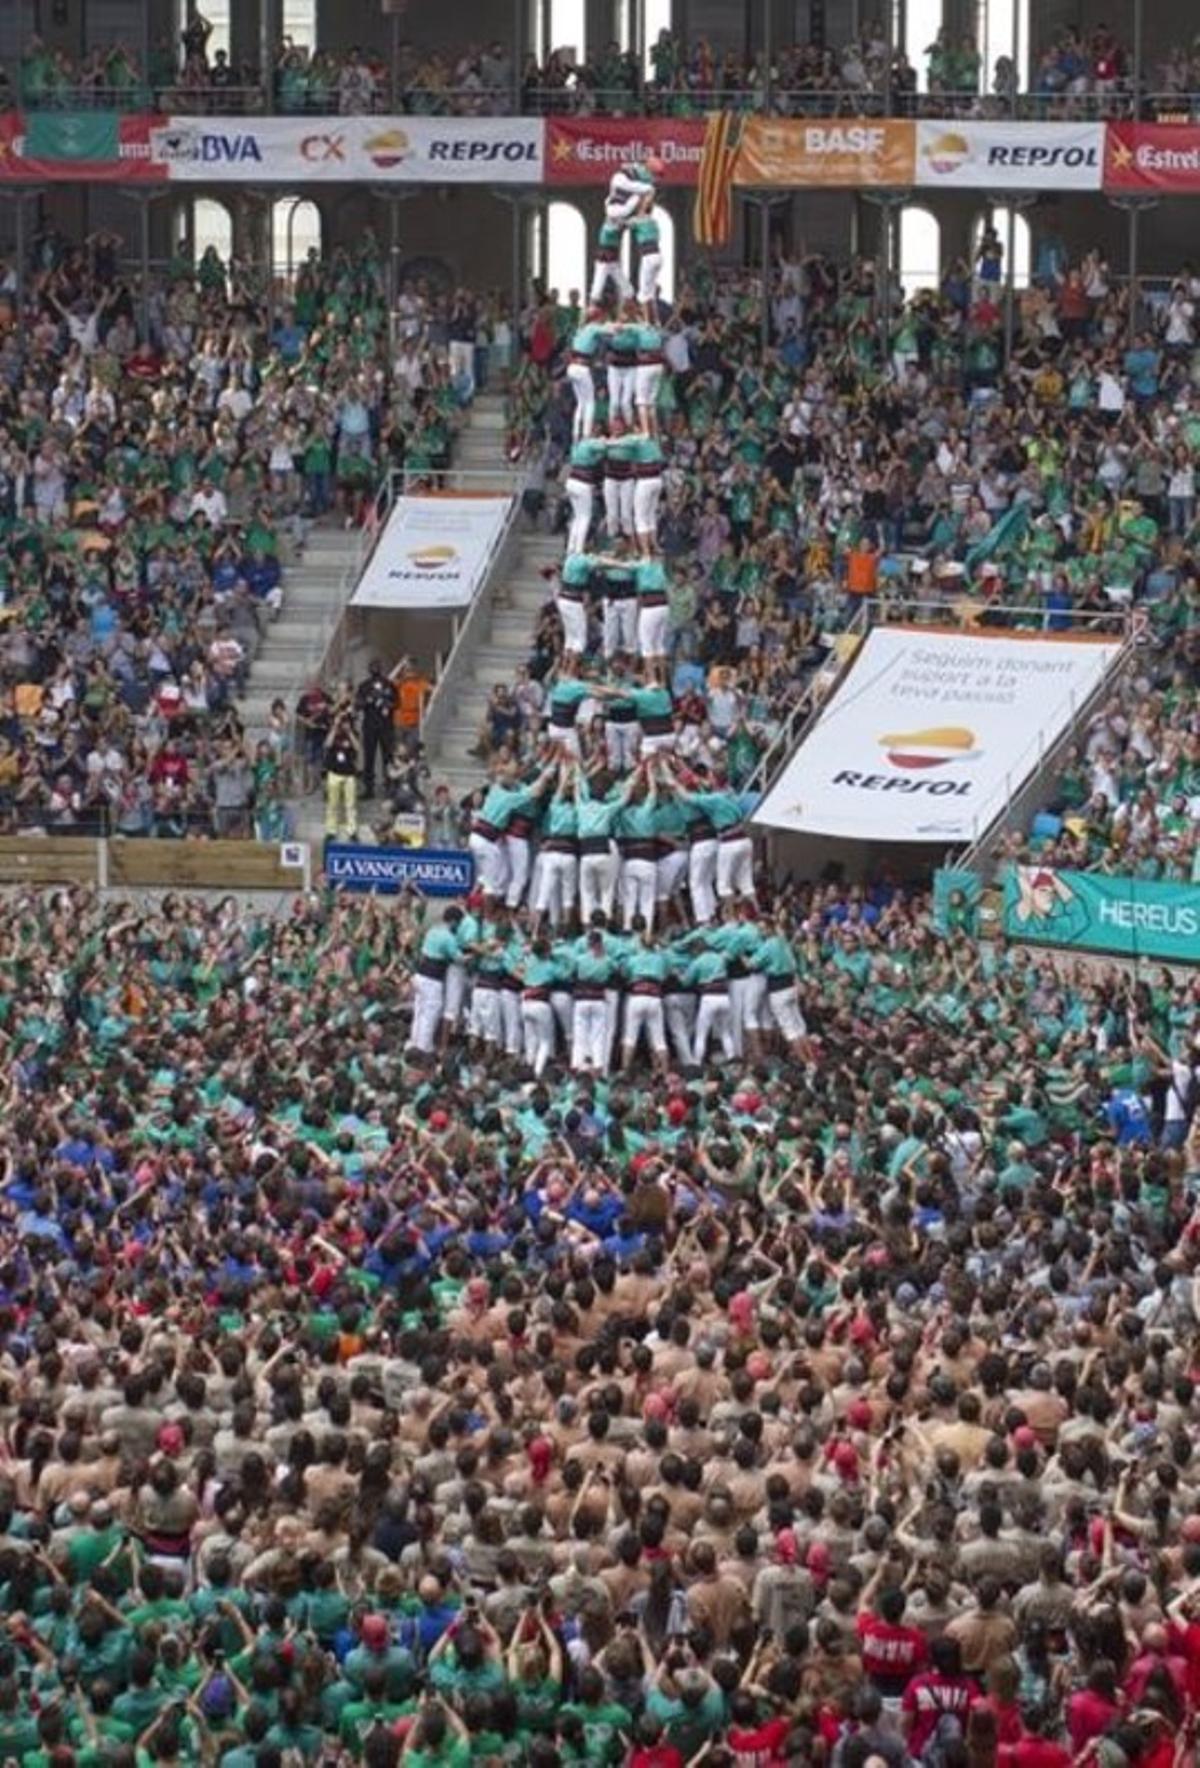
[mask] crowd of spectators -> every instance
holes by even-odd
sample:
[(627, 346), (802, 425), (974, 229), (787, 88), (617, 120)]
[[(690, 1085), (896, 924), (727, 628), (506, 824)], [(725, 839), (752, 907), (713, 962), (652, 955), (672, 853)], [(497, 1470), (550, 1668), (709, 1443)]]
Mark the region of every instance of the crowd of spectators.
[[(578, 114), (698, 116), (715, 107), (770, 109), (785, 115), (929, 115), (1120, 118), (1135, 112), (1130, 44), (1108, 27), (1059, 29), (1034, 57), (1028, 79), (1019, 79), (1008, 53), (986, 67), (975, 37), (942, 29), (923, 52), (921, 73), (901, 48), (891, 48), (879, 20), (868, 20), (843, 45), (782, 44), (771, 58), (713, 44), (703, 36), (684, 42), (665, 29), (649, 47), (645, 67), (613, 38), (581, 55), (569, 45), (515, 64), (511, 45), (502, 39), (429, 49), (402, 38), (393, 55), (359, 44), (337, 50), (281, 39), (266, 80), (260, 67), (211, 46), (211, 25), (197, 13), (176, 42), (164, 37), (155, 42), (144, 67), (140, 49), (120, 41), (94, 48), (78, 59), (36, 37), (30, 39), (13, 82), (0, 70), (0, 103), (17, 102), (30, 109), (147, 109), (239, 114), (267, 109), (282, 114), (404, 113), (422, 115)], [(1200, 93), (1195, 44), (1180, 44), (1143, 76), (1141, 106), (1144, 115), (1176, 114)]]
[(267, 625), (283, 605), (288, 563), (299, 556), (314, 520), (359, 521), (388, 464), (428, 481), (444, 470), (472, 375), (451, 373), (449, 343), (454, 301), (407, 283), (399, 292), (394, 352), (380, 254), (369, 234), (353, 254), (309, 255), (284, 300), (245, 262), (223, 263), (211, 247), (196, 265), (180, 260), (144, 291), (122, 270), (119, 238), (101, 233), (78, 249), (51, 232), (35, 240), (19, 308), (15, 266), (0, 272), (0, 521), (3, 525), (3, 605), (0, 609), (0, 817), (6, 829), (97, 830), (128, 835), (251, 834), (274, 840), (289, 828), (291, 720), (279, 705), (265, 728), (246, 733), (237, 702)]

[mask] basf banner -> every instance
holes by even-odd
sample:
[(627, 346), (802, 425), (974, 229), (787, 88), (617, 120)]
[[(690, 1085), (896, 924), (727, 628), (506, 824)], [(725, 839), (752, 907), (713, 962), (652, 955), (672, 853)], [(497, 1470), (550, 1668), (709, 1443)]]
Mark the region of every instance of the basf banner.
[(1105, 189), (1113, 191), (1188, 195), (1200, 192), (1200, 127), (1184, 124), (1115, 124), (1108, 127), (1103, 181)]
[(755, 116), (746, 120), (734, 164), (733, 183), (740, 187), (903, 188), (912, 184), (914, 173), (914, 126), (910, 121), (777, 119)]
[(514, 501), (509, 496), (431, 495), (399, 497), (349, 604), (359, 608), (401, 608), (431, 610), (468, 606), (483, 581)]
[(947, 121), (922, 120), (916, 124), (916, 185), (926, 187), (1044, 190), (1100, 190), (1103, 170), (1105, 126), (1099, 123), (1063, 123)]
[(704, 119), (640, 119), (552, 117), (546, 120), (545, 175), (548, 185), (605, 185), (615, 169), (630, 161), (644, 161), (650, 154), (657, 155), (664, 166), (660, 181), (664, 186), (695, 187), (706, 133)]
[(543, 123), (535, 118), (332, 117), (256, 118), (175, 117), (160, 119), (151, 133), (151, 154), (173, 182), (312, 182), (540, 184), (543, 177)]
[(873, 629), (848, 674), (752, 819), (767, 827), (867, 841), (924, 842), (952, 845), (982, 835), (1098, 683), (1120, 647), (1118, 641), (1019, 636), (1006, 632), (964, 635), (898, 626)]

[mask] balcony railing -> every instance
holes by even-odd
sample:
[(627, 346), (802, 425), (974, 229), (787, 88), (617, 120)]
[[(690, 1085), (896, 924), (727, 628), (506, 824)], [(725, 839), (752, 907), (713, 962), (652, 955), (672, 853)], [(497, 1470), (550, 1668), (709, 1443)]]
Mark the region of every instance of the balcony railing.
[(762, 111), (793, 117), (1010, 118), (1032, 121), (1130, 120), (1200, 122), (1200, 92), (1143, 90), (1139, 101), (1126, 81), (1103, 91), (1059, 93), (1034, 89), (1013, 94), (966, 89), (910, 90), (901, 82), (827, 85), (790, 84), (788, 77), (712, 86), (663, 87), (649, 81), (639, 88), (594, 86), (584, 73), (567, 83), (522, 83), (519, 92), (506, 88), (420, 86), (397, 75), (380, 80), (372, 94), (341, 94), (335, 85), (309, 90), (293, 90), (278, 70), (266, 82), (242, 79), (238, 84), (198, 85), (182, 80), (158, 86), (139, 80), (116, 86), (64, 82), (50, 91), (23, 92), (19, 72), (13, 69), (7, 87), (0, 81), (0, 110), (158, 112), (163, 114), (328, 116), (361, 113), (462, 116), (512, 115), (698, 118), (713, 110)]

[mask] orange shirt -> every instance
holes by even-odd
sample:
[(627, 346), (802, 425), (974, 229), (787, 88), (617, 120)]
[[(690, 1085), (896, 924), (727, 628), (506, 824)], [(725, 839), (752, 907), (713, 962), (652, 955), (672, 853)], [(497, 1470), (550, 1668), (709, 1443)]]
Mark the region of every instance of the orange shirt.
[(878, 554), (873, 551), (862, 551), (856, 548), (847, 555), (847, 575), (846, 584), (848, 593), (866, 595), (873, 594), (877, 587)]
[(419, 726), (424, 702), (433, 684), (418, 676), (407, 676), (397, 683), (397, 700), (395, 716), (395, 723), (404, 728), (413, 729)]

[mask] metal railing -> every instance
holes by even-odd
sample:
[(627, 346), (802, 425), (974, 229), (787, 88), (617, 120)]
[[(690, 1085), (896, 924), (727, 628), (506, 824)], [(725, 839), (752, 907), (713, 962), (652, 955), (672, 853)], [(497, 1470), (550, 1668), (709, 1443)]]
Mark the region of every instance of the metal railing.
[(718, 86), (660, 86), (649, 80), (638, 87), (593, 85), (584, 71), (572, 83), (490, 87), (423, 86), (392, 73), (381, 78), (366, 101), (356, 92), (345, 103), (336, 86), (297, 95), (284, 90), (278, 69), (267, 78), (228, 85), (193, 85), (182, 79), (158, 85), (139, 79), (117, 86), (72, 83), (48, 92), (24, 93), (19, 74), (0, 97), (0, 110), (157, 112), (164, 114), (224, 116), (332, 116), (354, 114), (437, 116), (532, 116), (697, 118), (716, 108), (800, 117), (999, 118), (1040, 121), (1133, 119), (1188, 122), (1200, 119), (1200, 91), (1154, 91), (1144, 84), (1139, 95), (1127, 81), (1103, 92), (1065, 93), (1029, 89), (1012, 93), (970, 88), (914, 91), (907, 86), (875, 78), (864, 84), (847, 85), (838, 77), (824, 85), (791, 84), (791, 72)]
[(427, 754), (439, 744), (473, 660), (476, 644), (489, 630), (498, 585), (507, 575), (514, 562), (519, 543), (519, 526), (526, 475), (516, 470), (512, 475), (512, 504), (505, 522), (490, 551), (479, 589), (463, 615), (455, 617), (450, 651), (441, 663), (433, 690), (424, 707), (421, 725), (421, 739)]
[(845, 645), (839, 654), (838, 641), (846, 637), (862, 638), (869, 626), (869, 610), (865, 600), (855, 610), (851, 620), (834, 634), (830, 655), (813, 673), (800, 697), (789, 710), (756, 764), (744, 789), (747, 794), (764, 795), (783, 766), (815, 723), (822, 709), (843, 680), (858, 650), (858, 645)]
[[(953, 863), (966, 869), (979, 870), (990, 881), (999, 843), (1012, 828), (1029, 824), (1036, 800), (1044, 796), (1048, 775), (1059, 769), (1064, 755), (1079, 739), (1080, 733), (1101, 701), (1111, 693), (1114, 683), (1127, 672), (1139, 651), (1132, 621), (1126, 617), (1117, 654), (1101, 678), (1077, 707), (1072, 696), (1071, 714), (1062, 730), (1047, 745), (1044, 730), (1039, 729), (1036, 736), (1037, 759), (1027, 770), (1024, 764), (1034, 745), (1030, 744), (1006, 774), (1006, 795), (1003, 809)], [(1014, 790), (1011, 783), (1015, 774), (1019, 783)], [(1081, 617), (1079, 625), (1089, 624)]]

